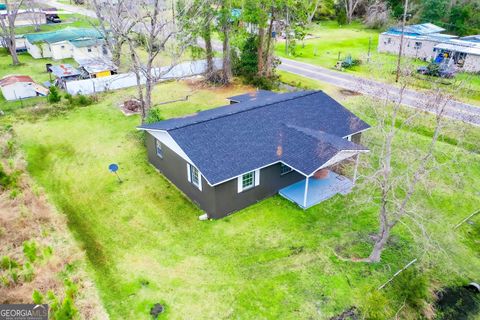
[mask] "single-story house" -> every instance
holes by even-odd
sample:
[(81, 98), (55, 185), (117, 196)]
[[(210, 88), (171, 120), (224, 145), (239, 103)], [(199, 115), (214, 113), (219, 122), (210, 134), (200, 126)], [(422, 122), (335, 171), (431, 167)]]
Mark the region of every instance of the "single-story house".
[(51, 57), (55, 60), (70, 58), (84, 59), (88, 58), (92, 59), (97, 58), (107, 58), (111, 56), (110, 52), (104, 41), (104, 37), (102, 33), (96, 29), (92, 28), (66, 28), (64, 29), (50, 32), (27, 34), (25, 35), (27, 51), (34, 59), (43, 58), (47, 58)]
[(437, 56), (439, 55), (446, 58), (446, 63), (450, 63), (454, 65), (458, 70), (468, 72), (480, 72), (480, 43), (467, 41), (455, 40), (445, 43), (440, 43), (435, 46), (434, 51)]
[(117, 68), (111, 60), (103, 59), (75, 59), (78, 64), (79, 64), (79, 68), (84, 75), (84, 78), (98, 78), (110, 76), (117, 73)]
[(45, 96), (48, 94), (48, 90), (42, 86), (34, 82), (34, 81), (31, 77), (23, 75), (10, 75), (5, 77), (0, 80), (0, 86), (2, 93), (3, 97), (7, 100), (16, 100), (38, 96)]
[[(42, 10), (38, 9), (28, 9), (30, 10), (23, 9), (19, 9), (15, 21), (15, 26), (17, 27), (21, 26), (36, 25), (42, 25), (47, 23), (46, 17), (46, 13)], [(4, 20), (6, 26), (8, 26), (9, 22), (7, 18), (9, 13), (7, 10), (0, 10), (0, 19)]]
[[(411, 25), (405, 26), (404, 31), (403, 49), (402, 50), (404, 56), (428, 60), (434, 58), (434, 50), (435, 45), (454, 39), (458, 38), (457, 36), (440, 33), (446, 30), (431, 23), (425, 23), (423, 24)], [(378, 52), (385, 53), (398, 54), (400, 47), (400, 41), (402, 32), (401, 27), (393, 27), (379, 35), (378, 48)]]
[[(191, 115), (139, 126), (138, 129), (146, 132), (146, 144), (149, 162), (204, 211), (209, 218), (221, 218), (277, 193), (305, 209), (314, 205), (338, 193), (345, 194), (351, 190), (355, 178), (359, 155), (369, 150), (360, 144), (361, 134), (370, 126), (322, 91), (305, 91), (281, 94), (261, 90), (258, 94), (245, 94), (229, 98), (231, 104)], [(343, 176), (342, 165), (355, 162), (353, 180)]]

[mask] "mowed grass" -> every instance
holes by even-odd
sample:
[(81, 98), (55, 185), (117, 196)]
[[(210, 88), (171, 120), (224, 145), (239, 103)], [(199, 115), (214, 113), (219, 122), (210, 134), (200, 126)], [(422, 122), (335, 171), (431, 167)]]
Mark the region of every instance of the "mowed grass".
[[(348, 56), (363, 61), (360, 65), (344, 71), (349, 73), (394, 84), (397, 61), (397, 56), (389, 54), (382, 54), (377, 52), (378, 38), (381, 30), (369, 29), (359, 22), (354, 22), (349, 25), (341, 26), (335, 21), (323, 21), (313, 25), (307, 31), (313, 38), (297, 42), (295, 55), (286, 55), (285, 50), (285, 43), (282, 39), (276, 44), (275, 51), (279, 56), (329, 68), (334, 68), (338, 60), (343, 60)], [(410, 85), (419, 90), (441, 87), (444, 90), (454, 95), (456, 99), (469, 103), (480, 105), (480, 78), (479, 74), (458, 73), (454, 80), (442, 79), (421, 76), (413, 77)], [(402, 57), (402, 63), (403, 69), (414, 73), (419, 66), (424, 66), (429, 63), (416, 59)], [(370, 46), (370, 59), (368, 56)]]
[[(433, 175), (434, 186), (421, 186), (414, 200), (428, 214), (427, 227), (432, 236), (447, 252), (449, 260), (438, 250), (425, 255), (404, 227), (397, 228), (381, 263), (373, 265), (341, 261), (334, 252), (347, 256), (366, 256), (371, 248), (370, 234), (377, 230), (376, 208), (373, 203), (356, 203), (358, 199), (372, 192), (371, 187), (357, 187), (348, 197), (337, 196), (305, 211), (279, 196), (269, 198), (219, 221), (199, 221), (197, 217), (203, 213), (148, 163), (141, 133), (134, 128), (140, 123), (137, 116), (125, 117), (116, 106), (134, 92), (129, 90), (101, 95), (98, 104), (30, 122), (15, 123), (14, 128), (19, 142), (27, 157), (29, 171), (47, 193), (50, 200), (66, 215), (70, 229), (86, 252), (92, 275), (99, 289), (104, 304), (112, 319), (150, 319), (149, 310), (154, 303), (160, 302), (167, 308), (162, 318), (175, 319), (326, 319), (353, 305), (380, 309), (385, 318), (392, 318), (404, 300), (387, 288), (382, 294), (385, 305), (368, 304), (378, 286), (414, 257), (421, 257), (419, 264), (430, 271), (435, 287), (472, 279), (480, 268), (480, 253), (464, 227), (454, 232), (451, 227), (478, 207), (480, 184), (480, 156), (447, 143), (440, 143), (439, 159), (444, 162), (460, 153), (462, 157)], [(212, 89), (193, 87), (183, 82), (171, 82), (156, 86), (155, 99), (157, 103), (182, 97), (193, 90), (197, 90), (189, 101), (160, 106), (164, 117), (174, 117), (225, 104), (224, 98), (251, 89), (243, 86)], [(403, 130), (396, 142), (396, 151), (424, 149), (429, 140), (424, 134)], [(371, 121), (368, 106), (371, 101), (361, 97), (343, 98), (343, 102), (365, 119)], [(114, 162), (120, 165), (119, 173), (124, 182), (120, 184), (108, 170), (108, 165)], [(378, 143), (378, 133), (373, 129), (366, 136), (368, 143)], [(453, 172), (462, 172), (460, 188)], [(431, 117), (422, 118), (427, 128)]]

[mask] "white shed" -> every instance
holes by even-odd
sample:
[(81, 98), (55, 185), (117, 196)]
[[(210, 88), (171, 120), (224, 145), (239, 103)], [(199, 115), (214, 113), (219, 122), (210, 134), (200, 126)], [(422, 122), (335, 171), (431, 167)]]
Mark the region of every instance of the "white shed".
[(5, 99), (10, 101), (15, 100), (38, 96), (44, 96), (48, 94), (48, 89), (41, 86), (34, 82), (32, 78), (28, 76), (16, 75), (12, 75), (4, 77), (0, 81), (0, 87), (3, 95)]

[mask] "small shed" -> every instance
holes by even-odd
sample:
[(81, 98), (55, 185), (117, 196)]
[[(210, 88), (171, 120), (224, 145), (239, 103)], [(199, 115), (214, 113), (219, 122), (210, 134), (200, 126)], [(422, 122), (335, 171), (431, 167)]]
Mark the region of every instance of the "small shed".
[(55, 65), (48, 67), (51, 73), (56, 77), (55, 84), (60, 87), (63, 88), (65, 87), (65, 83), (69, 81), (81, 79), (82, 78), (81, 73), (80, 71), (69, 64), (62, 64), (58, 65)]
[(34, 81), (31, 77), (23, 75), (10, 75), (5, 77), (0, 80), (0, 87), (4, 98), (9, 101), (23, 99), (38, 96), (45, 96), (48, 94), (48, 90), (42, 86), (34, 82)]
[(75, 59), (79, 66), (80, 71), (84, 73), (85, 78), (99, 78), (109, 76), (117, 73), (117, 68), (113, 62), (107, 59)]

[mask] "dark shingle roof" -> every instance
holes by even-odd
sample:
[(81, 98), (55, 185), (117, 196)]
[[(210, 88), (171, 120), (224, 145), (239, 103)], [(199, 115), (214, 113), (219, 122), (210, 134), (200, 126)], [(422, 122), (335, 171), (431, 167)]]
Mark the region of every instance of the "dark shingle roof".
[(267, 102), (260, 100), (248, 101), (201, 112), (189, 117), (178, 118), (140, 126), (143, 130), (163, 130), (168, 132), (209, 182), (214, 185), (255, 169), (277, 162), (282, 161), (307, 175), (312, 173), (341, 150), (366, 150), (366, 148), (341, 138), (368, 128), (367, 124), (330, 97), (321, 91), (303, 91), (299, 92), (270, 95)]
[(258, 90), (256, 91), (247, 93), (239, 95), (228, 97), (227, 99), (231, 101), (239, 103), (244, 102), (257, 100), (261, 100), (266, 102), (269, 98), (276, 97), (277, 93), (271, 91), (263, 90)]

